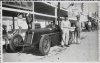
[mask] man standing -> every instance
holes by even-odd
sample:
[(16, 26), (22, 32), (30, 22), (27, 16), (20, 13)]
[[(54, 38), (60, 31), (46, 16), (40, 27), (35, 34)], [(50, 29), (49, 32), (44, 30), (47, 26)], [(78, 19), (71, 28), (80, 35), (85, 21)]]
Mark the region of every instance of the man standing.
[(76, 37), (75, 41), (77, 44), (80, 43), (80, 28), (81, 26), (79, 20), (79, 18), (81, 17), (77, 16), (76, 26), (75, 33)]
[(63, 21), (62, 19), (61, 25), (62, 33), (62, 40), (61, 45), (63, 46), (65, 46), (70, 47), (68, 46), (69, 36), (69, 30), (71, 25), (69, 19), (68, 21), (68, 17), (65, 17)]

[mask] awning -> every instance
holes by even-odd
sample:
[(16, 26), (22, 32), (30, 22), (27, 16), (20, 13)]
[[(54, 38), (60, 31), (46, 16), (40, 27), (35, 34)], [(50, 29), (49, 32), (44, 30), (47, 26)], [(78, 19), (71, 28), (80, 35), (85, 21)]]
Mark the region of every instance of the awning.
[(6, 16), (15, 16), (16, 17), (18, 13), (26, 13), (24, 14), (28, 13), (33, 14), (33, 12), (32, 11), (22, 10), (12, 8), (2, 7), (2, 11), (3, 9), (2, 13), (4, 14), (1, 15)]
[[(60, 8), (60, 12), (58, 12), (60, 13), (60, 17), (63, 17), (68, 16), (68, 11), (61, 9)], [(58, 13), (57, 13), (57, 14), (58, 14)]]
[[(34, 14), (35, 15), (35, 18), (40, 19), (41, 18), (41, 19), (49, 19), (52, 20), (58, 17), (55, 14), (58, 14), (58, 13), (55, 13), (55, 11), (58, 9), (55, 9), (56, 7), (53, 6), (49, 4), (43, 2), (34, 2), (34, 5), (32, 3), (33, 3), (32, 1), (31, 4), (29, 5), (29, 3), (26, 3), (26, 4), (23, 1), (22, 3), (18, 3), (18, 2), (3, 2), (3, 6), (2, 9), (3, 9), (3, 16), (15, 16), (16, 17), (18, 15), (18, 13), (30, 13), (30, 14)], [(60, 9), (59, 15), (60, 15), (60, 17), (68, 16), (68, 12), (66, 10), (63, 9)], [(25, 9), (28, 9), (28, 6), (31, 6), (31, 7), (29, 7), (29, 10), (25, 10)], [(25, 6), (22, 6), (28, 4), (28, 6), (25, 7)], [(33, 9), (33, 11), (28, 11)], [(33, 8), (31, 8), (32, 7), (34, 6), (34, 9)], [(31, 5), (32, 4), (32, 6)], [(19, 8), (20, 8), (20, 9)], [(30, 8), (31, 8), (31, 9)]]
[(1, 15), (5, 16), (14, 17), (12, 16), (17, 17), (17, 12), (4, 10), (2, 12), (3, 14)]
[(48, 16), (44, 14), (42, 15), (38, 14), (34, 14), (35, 19), (39, 19), (48, 20), (53, 20), (57, 17), (53, 16), (48, 15)]
[(34, 12), (45, 14), (49, 15), (53, 15), (54, 17), (55, 13), (55, 7), (48, 5), (42, 2), (34, 2)]
[(33, 10), (33, 3), (31, 2), (20, 2), (14, 1), (16, 2), (4, 2), (2, 3), (3, 7), (13, 8), (20, 9), (29, 10)]

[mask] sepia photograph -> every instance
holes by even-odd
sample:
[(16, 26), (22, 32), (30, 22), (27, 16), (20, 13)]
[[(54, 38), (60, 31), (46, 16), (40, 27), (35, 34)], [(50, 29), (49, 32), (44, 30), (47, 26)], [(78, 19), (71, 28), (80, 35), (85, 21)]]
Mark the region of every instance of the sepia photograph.
[(98, 62), (99, 60), (99, 50), (98, 31), (99, 27), (98, 26), (98, 17), (99, 19), (98, 12), (99, 12), (98, 8), (99, 3), (97, 2), (66, 2), (68, 1), (62, 2), (38, 2), (19, 2), (15, 1), (17, 2), (2, 2), (2, 39), (1, 43), (2, 49), (2, 58), (3, 62), (89, 62), (94, 61)]

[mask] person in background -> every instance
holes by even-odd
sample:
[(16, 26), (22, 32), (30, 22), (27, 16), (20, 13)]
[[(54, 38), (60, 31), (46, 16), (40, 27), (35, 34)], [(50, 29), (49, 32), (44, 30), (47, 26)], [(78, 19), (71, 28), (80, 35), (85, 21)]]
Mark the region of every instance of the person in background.
[(55, 28), (55, 22), (53, 21), (51, 21), (49, 25), (45, 26), (48, 28)]
[(77, 16), (76, 15), (77, 19), (75, 26), (76, 26), (75, 30), (75, 34), (76, 38), (75, 39), (75, 43), (79, 44), (80, 42), (80, 28), (81, 28), (79, 20), (79, 18), (81, 17)]
[(91, 31), (91, 25), (92, 25), (90, 21), (88, 23), (88, 30)]
[(71, 28), (73, 29), (70, 29), (70, 30), (69, 37), (70, 35), (69, 41), (69, 45), (73, 43), (75, 43), (75, 30), (76, 26), (75, 28), (75, 22), (73, 23), (71, 23)]
[(66, 18), (65, 16), (61, 23), (62, 35), (62, 40), (61, 45), (64, 46), (69, 47), (68, 43), (69, 39), (69, 30), (71, 26), (70, 21), (68, 19), (68, 15)]
[(3, 35), (3, 39), (5, 40), (5, 45), (7, 50), (8, 44), (8, 35), (7, 26), (5, 25), (1, 26), (3, 27), (2, 31)]

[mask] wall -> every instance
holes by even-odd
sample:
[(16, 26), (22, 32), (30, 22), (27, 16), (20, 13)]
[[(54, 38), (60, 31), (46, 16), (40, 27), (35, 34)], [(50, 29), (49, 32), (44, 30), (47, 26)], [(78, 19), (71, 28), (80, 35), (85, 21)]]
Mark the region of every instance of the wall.
[(84, 3), (83, 6), (83, 11), (85, 15), (88, 15), (88, 13), (90, 17), (91, 16), (92, 18), (93, 15), (92, 14), (98, 11), (98, 5), (97, 7), (98, 4), (94, 2), (95, 3), (91, 2), (93, 3)]

